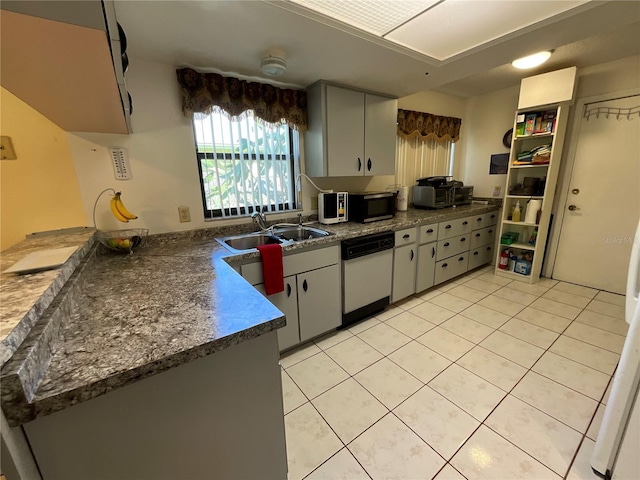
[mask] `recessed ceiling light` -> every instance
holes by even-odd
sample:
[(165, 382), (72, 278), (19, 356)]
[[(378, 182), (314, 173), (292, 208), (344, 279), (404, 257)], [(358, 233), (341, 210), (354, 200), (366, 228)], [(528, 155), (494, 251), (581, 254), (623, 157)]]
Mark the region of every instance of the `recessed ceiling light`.
[(552, 51), (542, 51), (544, 52), (539, 52), (532, 55), (517, 59), (512, 62), (512, 64), (515, 68), (522, 69), (528, 69), (536, 67), (542, 64), (550, 58)]

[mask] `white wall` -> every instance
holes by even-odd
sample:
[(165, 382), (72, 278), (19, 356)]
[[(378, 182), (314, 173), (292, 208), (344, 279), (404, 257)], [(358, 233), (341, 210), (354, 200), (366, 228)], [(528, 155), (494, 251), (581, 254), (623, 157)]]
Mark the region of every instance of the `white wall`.
[(502, 144), (503, 135), (513, 127), (514, 113), (516, 109), (520, 86), (516, 86), (479, 96), (469, 98), (464, 116), (465, 129), (463, 158), (460, 167), (460, 177), (465, 184), (474, 186), (474, 196), (491, 197), (495, 186), (501, 186), (501, 197), (505, 194), (506, 175), (489, 175), (490, 154), (508, 153), (509, 149)]

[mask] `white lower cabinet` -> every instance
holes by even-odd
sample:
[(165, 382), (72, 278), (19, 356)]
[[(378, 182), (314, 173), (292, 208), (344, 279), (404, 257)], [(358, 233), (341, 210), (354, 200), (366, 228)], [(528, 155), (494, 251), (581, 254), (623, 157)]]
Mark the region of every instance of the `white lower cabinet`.
[(391, 302), (394, 303), (415, 293), (416, 289), (416, 268), (418, 255), (417, 254), (417, 247), (415, 243), (394, 249), (393, 274), (393, 281)]
[(468, 271), (468, 252), (463, 252), (465, 253), (458, 254), (436, 263), (435, 280), (435, 285), (449, 280)]
[(277, 330), (279, 349), (284, 350), (300, 343), (300, 337), (298, 311), (298, 301), (296, 280), (296, 276), (284, 277), (285, 291), (267, 296), (265, 290), (264, 284), (259, 284), (254, 286), (257, 290), (271, 301), (286, 317), (286, 326)]
[(470, 251), (469, 253), (468, 270), (471, 270), (480, 266), (491, 262), (493, 258), (493, 245), (486, 245)]
[(437, 243), (433, 242), (418, 247), (418, 260), (416, 276), (416, 292), (420, 292), (434, 286), (434, 279), (436, 259), (436, 249)]
[(297, 275), (298, 309), (300, 341), (305, 341), (336, 328), (341, 324), (341, 304), (340, 271), (339, 265), (334, 265)]

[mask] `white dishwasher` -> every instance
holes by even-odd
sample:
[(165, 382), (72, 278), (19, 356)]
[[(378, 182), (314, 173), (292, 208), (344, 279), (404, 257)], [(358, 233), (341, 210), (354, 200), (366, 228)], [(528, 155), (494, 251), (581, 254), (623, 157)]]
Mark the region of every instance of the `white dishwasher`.
[(342, 327), (345, 327), (370, 316), (375, 313), (382, 310), (389, 304), (392, 284), (394, 236), (394, 232), (384, 232), (342, 241), (342, 269), (343, 303)]

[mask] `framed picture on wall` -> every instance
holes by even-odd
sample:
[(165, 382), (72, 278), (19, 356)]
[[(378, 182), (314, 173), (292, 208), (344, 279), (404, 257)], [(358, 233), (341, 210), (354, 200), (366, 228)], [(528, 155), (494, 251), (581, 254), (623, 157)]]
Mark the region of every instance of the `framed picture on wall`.
[(492, 175), (503, 174), (507, 174), (508, 165), (509, 159), (509, 153), (503, 153), (501, 154), (492, 154), (490, 158), (490, 169), (489, 174)]

